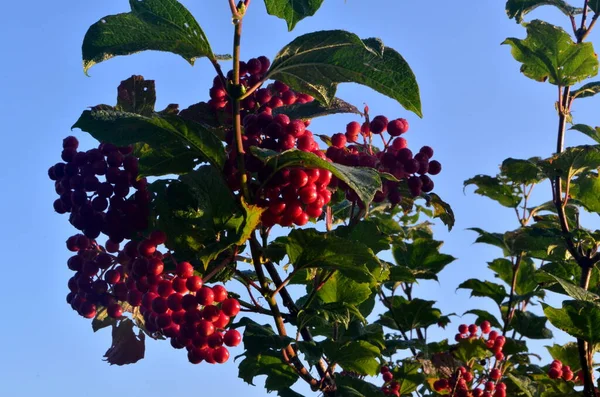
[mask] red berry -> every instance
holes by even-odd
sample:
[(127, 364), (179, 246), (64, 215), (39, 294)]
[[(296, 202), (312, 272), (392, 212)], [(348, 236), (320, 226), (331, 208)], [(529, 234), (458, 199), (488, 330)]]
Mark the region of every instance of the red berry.
[(496, 368), (495, 368), (491, 370), (489, 376), (492, 380), (496, 381), (500, 379), (502, 375), (500, 370)]
[(307, 184), (309, 179), (307, 173), (303, 170), (297, 168), (290, 170), (290, 183), (296, 188), (301, 188)]
[(214, 301), (218, 303), (222, 302), (223, 301), (228, 298), (228, 293), (224, 286), (220, 285), (216, 285), (212, 287), (212, 288), (214, 295)]
[(200, 288), (200, 289), (196, 294), (196, 299), (199, 305), (205, 306), (212, 305), (215, 299), (214, 298), (214, 294), (213, 289), (209, 287), (204, 286)]
[(489, 321), (485, 320), (481, 323), (481, 325), (480, 326), (483, 334), (487, 334), (490, 333), (491, 329), (491, 325)]
[(187, 279), (186, 284), (187, 289), (192, 292), (196, 292), (202, 288), (203, 284), (202, 278), (199, 276), (192, 276)]
[(337, 133), (332, 136), (331, 140), (332, 146), (339, 148), (344, 148), (347, 142), (346, 136), (341, 133)]
[(109, 316), (113, 318), (118, 319), (122, 317), (123, 311), (122, 307), (117, 303), (112, 303), (114, 304), (109, 305), (107, 309), (107, 312)]
[(194, 270), (193, 266), (188, 262), (180, 262), (177, 264), (176, 271), (177, 275), (182, 278), (188, 278), (192, 276), (193, 276)]
[(488, 391), (493, 391), (495, 389), (495, 385), (494, 382), (490, 381), (489, 381), (485, 383), (485, 390)]
[(477, 325), (473, 324), (472, 324), (470, 325), (469, 325), (468, 329), (469, 333), (473, 334), (477, 333), (478, 329)]
[(224, 342), (226, 346), (233, 347), (237, 346), (241, 343), (242, 337), (240, 333), (236, 330), (234, 329), (230, 329), (225, 333), (224, 338)]
[(465, 324), (461, 324), (460, 326), (459, 324), (458, 330), (460, 334), (466, 334), (468, 331), (468, 326)]
[(382, 366), (380, 370), (380, 373), (383, 374), (389, 372), (390, 372), (389, 367), (385, 366)]
[(219, 329), (224, 329), (229, 323), (230, 322), (230, 318), (227, 316), (221, 311), (220, 310), (219, 317), (216, 321), (213, 321), (214, 326)]
[(563, 376), (563, 371), (556, 368), (550, 368), (548, 372), (548, 376), (552, 379), (557, 379)]
[(203, 319), (198, 322), (197, 329), (197, 331), (199, 335), (207, 337), (211, 335), (215, 332), (215, 328), (213, 323)]
[(390, 382), (393, 378), (393, 374), (391, 372), (387, 372), (383, 374), (383, 379), (385, 383)]
[(398, 136), (407, 132), (409, 127), (408, 122), (404, 119), (400, 118), (392, 121), (388, 123), (387, 129), (389, 134), (392, 136)]
[(226, 362), (229, 358), (229, 352), (226, 347), (221, 346), (216, 348), (215, 348), (212, 354), (213, 359), (218, 363), (222, 364)]
[(230, 299), (227, 299), (221, 303), (221, 308), (224, 314), (230, 317), (232, 317), (236, 316), (239, 312), (241, 308), (240, 304), (237, 300), (233, 298), (228, 298)]
[(300, 136), (304, 135), (306, 128), (305, 123), (301, 120), (292, 120), (286, 127), (286, 132), (296, 138), (300, 137)]
[(489, 333), (488, 340), (493, 341), (497, 338), (499, 334), (498, 333), (497, 331), (492, 331)]

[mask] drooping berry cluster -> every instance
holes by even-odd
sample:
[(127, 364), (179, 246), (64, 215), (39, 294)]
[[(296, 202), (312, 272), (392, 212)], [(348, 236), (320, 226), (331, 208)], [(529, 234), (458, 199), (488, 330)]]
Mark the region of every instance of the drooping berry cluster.
[[(506, 341), (506, 339), (496, 331), (492, 330), (489, 321), (483, 321), (479, 327), (475, 324), (463, 324), (459, 325), (455, 340), (459, 342), (466, 339), (479, 339), (487, 335), (486, 346), (493, 351), (496, 362), (486, 373), (482, 373), (477, 376), (469, 368), (462, 366), (457, 369), (450, 377), (436, 380), (433, 385), (435, 391), (440, 392), (449, 392), (454, 390), (457, 397), (506, 397), (506, 385), (500, 381), (502, 377), (500, 362), (505, 358), (502, 349)], [(482, 384), (483, 388), (478, 387)], [(477, 333), (481, 330), (481, 334)]]
[[(327, 157), (337, 163), (352, 166), (370, 167), (391, 174), (399, 180), (406, 180), (409, 189), (412, 196), (418, 196), (423, 192), (433, 191), (434, 183), (427, 174), (436, 175), (441, 172), (441, 165), (437, 160), (429, 161), (433, 156), (433, 149), (428, 146), (423, 146), (416, 155), (408, 148), (406, 139), (400, 136), (406, 133), (409, 128), (408, 122), (401, 118), (390, 121), (384, 116), (376, 116), (370, 122), (367, 115), (367, 120), (362, 125), (355, 121), (348, 124), (345, 132), (332, 135), (331, 144), (326, 153)], [(386, 199), (393, 205), (398, 204), (402, 198), (399, 188), (399, 182), (386, 181), (382, 191), (375, 196), (374, 202), (381, 202)], [(372, 144), (373, 135), (380, 135), (384, 143), (383, 151), (376, 149)], [(351, 191), (346, 188), (348, 201), (356, 201), (358, 197)], [(387, 141), (384, 135), (385, 131), (391, 138)], [(362, 135), (363, 143), (359, 142)]]
[(117, 319), (123, 317), (125, 303), (139, 310), (145, 321), (144, 325), (147, 332), (170, 338), (172, 346), (177, 349), (186, 348), (188, 352), (188, 360), (195, 364), (205, 361), (209, 363), (225, 363), (229, 357), (228, 347), (238, 346), (242, 337), (237, 330), (227, 328), (231, 318), (240, 312), (240, 304), (236, 299), (228, 297), (228, 291), (221, 285), (205, 286), (200, 276), (194, 274), (194, 267), (189, 262), (178, 262), (175, 272), (164, 272), (164, 255), (156, 248), (167, 240), (165, 234), (156, 230), (148, 238), (139, 242), (129, 241), (117, 256), (108, 254), (94, 242), (81, 235), (69, 239), (66, 244), (71, 251), (77, 251), (77, 255), (69, 258), (68, 266), (77, 273), (69, 281), (70, 292), (66, 301), (85, 318), (93, 318), (100, 306), (106, 307), (109, 316)]
[[(101, 143), (99, 147), (86, 151), (78, 151), (79, 142), (75, 137), (69, 136), (63, 140), (62, 162), (57, 163), (47, 171), (51, 180), (55, 181), (55, 191), (61, 197), (54, 202), (54, 210), (61, 214), (70, 213), (70, 223), (90, 239), (96, 239), (102, 232), (110, 238), (109, 246), (116, 246), (125, 239), (132, 239), (137, 232), (148, 227), (148, 222), (150, 195), (147, 189), (147, 183), (145, 178), (137, 180), (138, 172), (138, 159), (132, 155), (132, 147), (118, 147), (109, 143)], [(132, 188), (137, 191), (130, 195)]]
[(391, 372), (389, 367), (385, 366), (381, 366), (380, 372), (382, 376), (385, 383), (384, 384), (381, 389), (385, 395), (395, 396), (400, 397), (400, 384), (396, 381), (394, 379), (393, 373)]
[(554, 379), (558, 379), (562, 378), (563, 380), (568, 381), (574, 380), (574, 374), (569, 366), (565, 365), (559, 360), (553, 360), (548, 371), (549, 378)]

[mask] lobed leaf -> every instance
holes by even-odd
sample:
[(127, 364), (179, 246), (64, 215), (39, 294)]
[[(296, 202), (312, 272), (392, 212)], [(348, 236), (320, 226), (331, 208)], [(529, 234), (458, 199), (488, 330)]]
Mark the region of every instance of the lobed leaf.
[(512, 46), (512, 54), (515, 59), (522, 63), (521, 72), (531, 79), (542, 82), (548, 81), (552, 84), (560, 86), (570, 86), (587, 78), (597, 75), (598, 71), (598, 61), (591, 43), (574, 43), (570, 35), (561, 28), (539, 20), (535, 20), (525, 25), (528, 33), (526, 39), (507, 38), (503, 43)]

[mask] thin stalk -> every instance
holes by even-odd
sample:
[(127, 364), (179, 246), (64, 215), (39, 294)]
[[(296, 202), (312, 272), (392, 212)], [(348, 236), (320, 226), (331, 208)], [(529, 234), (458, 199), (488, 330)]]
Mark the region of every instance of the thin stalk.
[[(285, 328), (283, 317), (276, 300), (273, 296), (269, 288), (269, 284), (265, 276), (261, 257), (260, 246), (254, 235), (250, 245), (253, 262), (257, 275), (260, 281), (262, 292), (268, 303), (278, 332), (280, 336), (287, 336), (287, 331)], [(302, 379), (306, 381), (310, 385), (313, 390), (317, 391), (319, 382), (309, 373), (302, 363), (291, 345), (287, 345), (282, 351), (285, 361), (293, 367)]]
[(585, 32), (581, 35), (581, 41), (585, 40), (588, 36), (593, 28), (595, 26), (596, 22), (600, 16), (600, 14), (596, 13), (592, 18), (591, 22), (589, 26)]
[(505, 335), (508, 329), (508, 327), (514, 315), (512, 308), (516, 286), (518, 273), (523, 256), (523, 253), (520, 253), (517, 257), (513, 266), (513, 272), (511, 286), (511, 290), (509, 295), (508, 308), (506, 318), (503, 329), (503, 335)]

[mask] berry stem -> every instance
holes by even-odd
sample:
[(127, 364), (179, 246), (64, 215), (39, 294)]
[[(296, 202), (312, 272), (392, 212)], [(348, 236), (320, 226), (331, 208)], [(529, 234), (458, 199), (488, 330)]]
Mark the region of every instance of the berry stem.
[(232, 86), (227, 88), (229, 95), (233, 100), (233, 126), (235, 134), (238, 168), (240, 175), (240, 183), (243, 197), (248, 200), (250, 196), (248, 186), (248, 178), (245, 169), (245, 151), (243, 146), (240, 103), (241, 86), (240, 83), (240, 63), (242, 24), (242, 20), (233, 0), (230, 0), (230, 7), (232, 7), (232, 16), (234, 23), (233, 58), (233, 79)]
[(505, 336), (509, 325), (514, 315), (514, 309), (512, 308), (516, 286), (518, 273), (523, 257), (522, 251), (517, 257), (514, 263), (512, 268), (513, 272), (512, 276), (511, 289), (508, 302), (506, 318), (504, 323), (502, 335)]

